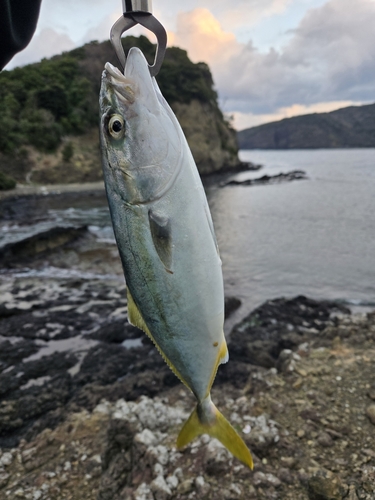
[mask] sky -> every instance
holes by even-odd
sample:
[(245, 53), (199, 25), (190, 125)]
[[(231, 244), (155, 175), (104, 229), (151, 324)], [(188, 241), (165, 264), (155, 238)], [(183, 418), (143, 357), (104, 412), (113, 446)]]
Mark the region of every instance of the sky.
[[(358, 105), (375, 102), (375, 0), (153, 0), (153, 13), (165, 27), (168, 33), (169, 46), (176, 45), (187, 50), (190, 58), (195, 62), (203, 61), (210, 65), (221, 108), (237, 130), (288, 117), (315, 112), (326, 112), (351, 105)], [(36, 32), (30, 45), (7, 65), (7, 69), (37, 61), (76, 47), (92, 40), (107, 40), (111, 26), (122, 14), (122, 0), (42, 0), (41, 12)], [(136, 35), (149, 33), (136, 26), (128, 33)]]

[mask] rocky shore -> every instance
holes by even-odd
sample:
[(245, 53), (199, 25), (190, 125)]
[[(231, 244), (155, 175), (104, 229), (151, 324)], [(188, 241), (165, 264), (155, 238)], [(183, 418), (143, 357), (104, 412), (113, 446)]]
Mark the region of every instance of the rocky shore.
[[(52, 232), (40, 247), (31, 238), (27, 252), (5, 253), (7, 260), (2, 262), (0, 288), (0, 499), (55, 500), (180, 500), (184, 499), (375, 500), (375, 313), (355, 314), (338, 303), (312, 300), (305, 297), (283, 298), (268, 301), (247, 315), (231, 332), (229, 338), (230, 363), (219, 368), (212, 395), (214, 401), (241, 434), (253, 452), (255, 467), (251, 472), (234, 458), (215, 440), (202, 436), (180, 452), (174, 446), (179, 429), (195, 405), (194, 399), (170, 371), (145, 335), (127, 322), (125, 287), (115, 245), (101, 243), (85, 227), (67, 238)], [(228, 317), (241, 303), (232, 296), (225, 300)], [(12, 215), (9, 206), (2, 204), (2, 215), (10, 220)], [(18, 217), (22, 217), (21, 202), (17, 207)]]

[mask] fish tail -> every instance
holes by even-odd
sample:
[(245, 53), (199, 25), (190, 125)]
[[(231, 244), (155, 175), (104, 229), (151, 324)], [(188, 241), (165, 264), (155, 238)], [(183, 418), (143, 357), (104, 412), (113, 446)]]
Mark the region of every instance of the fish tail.
[(217, 439), (237, 458), (251, 469), (253, 469), (253, 460), (250, 452), (243, 440), (232, 426), (216, 407), (212, 402), (209, 395), (204, 401), (198, 404), (182, 428), (177, 439), (177, 448), (181, 448), (185, 446), (195, 438), (202, 434), (207, 434)]

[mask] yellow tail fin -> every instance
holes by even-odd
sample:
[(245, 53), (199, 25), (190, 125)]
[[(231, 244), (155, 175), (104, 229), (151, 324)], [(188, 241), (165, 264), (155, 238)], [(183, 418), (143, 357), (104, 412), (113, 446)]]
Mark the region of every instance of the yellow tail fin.
[(177, 448), (181, 448), (185, 446), (195, 438), (202, 434), (207, 434), (217, 439), (237, 458), (251, 469), (253, 469), (253, 460), (250, 452), (243, 440), (231, 425), (215, 406), (212, 402), (209, 395), (202, 403), (197, 406), (184, 425), (177, 439)]

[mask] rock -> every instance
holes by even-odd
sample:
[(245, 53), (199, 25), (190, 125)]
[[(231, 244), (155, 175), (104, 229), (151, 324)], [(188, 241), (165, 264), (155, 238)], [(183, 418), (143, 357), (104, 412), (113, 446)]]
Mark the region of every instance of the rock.
[(11, 465), (13, 461), (13, 456), (11, 453), (7, 452), (3, 453), (0, 459), (0, 467), (1, 465), (6, 467)]
[(172, 492), (165, 480), (164, 477), (159, 475), (156, 479), (153, 480), (150, 486), (152, 491), (154, 495), (155, 500), (165, 500), (169, 498), (172, 494)]
[(366, 411), (366, 415), (367, 415), (370, 421), (374, 426), (375, 424), (375, 405), (372, 405), (368, 407)]
[(264, 473), (259, 471), (260, 472), (255, 472), (253, 478), (253, 482), (254, 486), (258, 487), (262, 487), (266, 488), (273, 487), (277, 488), (281, 486), (281, 482), (277, 477), (272, 474), (268, 473)]
[(280, 438), (278, 429), (275, 421), (271, 420), (268, 415), (265, 414), (258, 417), (248, 417), (247, 421), (248, 421), (252, 429), (248, 436), (247, 441), (251, 449), (252, 449), (256, 452), (263, 452), (268, 448), (277, 444)]
[(188, 479), (186, 480), (185, 480), (179, 485), (177, 489), (177, 493), (182, 495), (190, 493), (193, 490), (194, 486), (194, 480), (192, 479)]
[(9, 474), (0, 471), (0, 489), (5, 487), (8, 483), (10, 476)]
[(179, 483), (179, 479), (175, 476), (177, 475), (171, 475), (166, 478), (166, 482), (169, 487), (171, 490), (175, 490), (177, 487)]
[(148, 446), (156, 444), (158, 440), (156, 436), (153, 432), (146, 428), (140, 433), (136, 434), (135, 439), (134, 437), (135, 441), (136, 441), (145, 445)]
[(280, 480), (284, 483), (289, 484), (293, 484), (294, 480), (292, 475), (289, 469), (285, 468), (280, 468), (278, 472), (278, 476)]
[(136, 490), (134, 493), (134, 500), (155, 500), (152, 492), (150, 488), (146, 483), (142, 483)]
[(225, 124), (224, 120), (220, 119), (217, 111), (213, 102), (203, 102), (193, 98), (188, 104), (180, 102), (176, 102), (172, 103), (172, 107), (186, 136), (199, 171), (202, 175), (207, 174), (227, 168), (236, 167), (240, 164), (237, 154), (237, 148), (235, 132)]
[(321, 446), (329, 448), (330, 447), (333, 445), (333, 440), (330, 435), (326, 432), (322, 432), (318, 435), (317, 440), (317, 441)]
[(148, 453), (152, 455), (160, 464), (164, 466), (168, 464), (169, 460), (169, 454), (168, 450), (165, 446), (161, 445), (157, 445), (159, 446), (153, 447), (153, 446), (148, 448)]
[(309, 498), (309, 500), (342, 500), (347, 491), (343, 486), (339, 478), (335, 476), (329, 477), (326, 472), (320, 471), (315, 475), (311, 477), (308, 481), (307, 487)]
[(343, 315), (350, 315), (350, 310), (342, 305), (327, 301), (317, 301), (301, 296), (290, 299), (278, 299), (267, 301), (248, 315), (238, 324), (233, 329), (230, 336), (230, 350), (231, 360), (241, 361), (245, 363), (249, 363), (268, 368), (276, 367), (280, 353), (286, 349), (297, 350), (299, 346), (316, 338), (324, 329), (333, 324), (333, 315), (339, 313)]
[(290, 182), (296, 180), (307, 180), (306, 172), (300, 170), (297, 170), (286, 173), (282, 173), (275, 175), (265, 175), (259, 178), (253, 179), (247, 179), (243, 181), (232, 180), (220, 183), (220, 187), (231, 186), (235, 186), (239, 185), (244, 186), (249, 186), (263, 184), (276, 184), (284, 182)]
[(241, 300), (235, 297), (225, 297), (225, 318), (227, 318), (236, 310), (241, 306)]
[(88, 231), (86, 226), (78, 228), (73, 226), (68, 226), (66, 227), (52, 227), (18, 241), (7, 244), (0, 248), (0, 258), (3, 265), (15, 260), (31, 258), (50, 250), (55, 249), (73, 241)]

